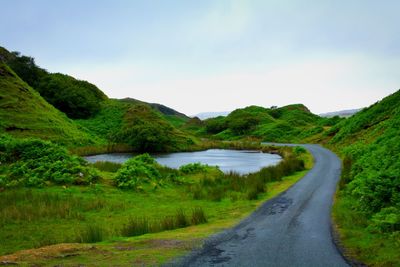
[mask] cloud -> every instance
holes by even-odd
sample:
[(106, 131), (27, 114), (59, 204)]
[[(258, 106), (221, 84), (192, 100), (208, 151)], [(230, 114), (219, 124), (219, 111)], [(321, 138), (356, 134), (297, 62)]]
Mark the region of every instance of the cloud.
[(302, 103), (308, 106), (314, 113), (367, 106), (395, 90), (400, 81), (400, 71), (386, 73), (382, 70), (392, 68), (400, 62), (391, 62), (354, 55), (344, 56), (319, 57), (255, 70), (243, 69), (239, 70), (207, 74), (208, 75), (192, 74), (183, 76), (180, 72), (169, 71), (161, 66), (148, 64), (146, 69), (143, 64), (137, 66), (127, 63), (119, 65), (109, 66), (84, 67), (80, 69), (71, 69), (67, 71), (80, 78), (94, 82), (112, 98), (131, 97), (150, 102), (161, 102), (188, 114), (193, 114), (203, 111), (231, 110), (236, 108), (254, 104), (263, 106), (284, 105), (295, 103)]

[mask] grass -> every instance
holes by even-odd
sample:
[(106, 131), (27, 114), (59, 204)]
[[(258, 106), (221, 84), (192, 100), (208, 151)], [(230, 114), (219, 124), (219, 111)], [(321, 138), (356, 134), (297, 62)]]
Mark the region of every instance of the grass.
[(99, 225), (93, 224), (88, 224), (80, 233), (78, 237), (77, 242), (84, 243), (94, 243), (103, 241), (103, 240), (105, 237), (104, 233), (104, 229)]
[(103, 208), (105, 204), (105, 200), (102, 198), (97, 198), (90, 202), (85, 202), (81, 197), (66, 193), (61, 195), (55, 192), (43, 191), (45, 192), (29, 189), (19, 189), (2, 192), (1, 194), (0, 203), (0, 225), (4, 226), (4, 225), (17, 222), (30, 222), (45, 219), (70, 219), (83, 220), (83, 212), (90, 210), (98, 210)]
[(122, 164), (118, 163), (111, 162), (107, 161), (97, 161), (99, 162), (92, 163), (92, 166), (104, 172), (116, 172), (121, 168)]
[(36, 137), (57, 142), (69, 146), (79, 146), (99, 144), (105, 141), (91, 134), (71, 120), (64, 114), (56, 109), (45, 101), (41, 96), (24, 82), (9, 68), (4, 63), (0, 63), (0, 132), (5, 132), (17, 137)]
[(400, 260), (400, 233), (392, 234), (369, 231), (367, 227), (371, 223), (363, 213), (358, 211), (353, 208), (354, 199), (342, 195), (336, 199), (333, 211), (334, 220), (337, 224), (342, 243), (346, 249), (346, 256), (356, 259), (371, 266), (399, 266)]
[(131, 217), (121, 230), (121, 235), (125, 237), (130, 237), (142, 235), (149, 233), (154, 233), (181, 228), (187, 227), (191, 225), (196, 225), (206, 223), (207, 219), (202, 208), (201, 207), (197, 207), (192, 210), (191, 218), (187, 216), (182, 208), (180, 208), (176, 211), (174, 215), (168, 215), (157, 219), (152, 221), (145, 217)]
[(325, 133), (325, 140), (332, 149), (336, 150), (343, 159), (343, 171), (336, 198), (333, 213), (343, 243), (350, 255), (370, 266), (399, 266), (400, 236), (400, 181), (399, 177), (400, 167), (400, 139), (399, 135), (400, 123), (400, 109), (398, 104), (400, 100), (400, 91), (397, 91), (349, 118), (341, 121)]
[[(0, 255), (8, 254), (21, 250), (54, 243), (83, 241), (88, 242), (103, 240), (90, 250), (85, 244), (80, 245), (74, 244), (56, 245), (43, 249), (43, 256), (30, 252), (21, 252), (15, 261), (21, 262), (38, 263), (46, 265), (61, 263), (67, 266), (90, 263), (99, 266), (113, 264), (157, 265), (185, 252), (200, 244), (202, 239), (225, 228), (233, 226), (250, 213), (265, 200), (269, 199), (283, 191), (301, 178), (307, 171), (301, 171), (278, 181), (267, 183), (268, 191), (260, 194), (257, 200), (223, 198), (217, 202), (204, 199), (197, 200), (187, 193), (184, 185), (169, 187), (164, 187), (154, 192), (136, 193), (129, 191), (122, 191), (106, 184), (88, 187), (73, 186), (68, 188), (56, 187), (28, 190), (32, 193), (21, 193), (26, 189), (16, 189), (14, 193), (10, 191), (0, 193), (1, 195), (8, 194), (8, 202), (2, 202), (1, 211), (4, 206), (9, 206), (22, 212), (24, 208), (23, 201), (29, 200), (29, 194), (33, 196), (45, 194), (58, 195), (62, 201), (80, 202), (74, 209), (81, 215), (78, 217), (53, 218), (38, 216), (29, 220), (7, 221), (0, 230)], [(156, 222), (165, 229), (174, 229), (176, 225), (188, 227), (131, 237), (122, 237), (121, 232), (130, 221), (132, 217), (134, 222), (143, 218), (152, 224)], [(306, 167), (310, 168), (312, 162), (310, 154), (303, 154), (306, 161)], [(11, 203), (12, 194), (22, 194), (21, 200)], [(69, 253), (76, 255), (67, 257), (61, 256)], [(197, 179), (200, 174), (193, 174), (193, 179)], [(9, 256), (0, 260), (9, 259)]]
[(254, 200), (258, 199), (259, 194), (267, 192), (268, 188), (266, 184), (269, 182), (280, 181), (282, 178), (298, 171), (305, 170), (304, 162), (292, 156), (288, 156), (277, 165), (264, 168), (257, 172), (245, 175), (241, 175), (237, 173), (233, 172), (225, 174), (221, 173), (215, 176), (210, 175), (201, 177), (199, 183), (194, 183), (188, 187), (188, 192), (192, 194), (194, 199), (207, 199), (213, 201), (220, 201), (225, 198), (229, 198), (233, 201), (240, 199)]
[(257, 138), (264, 141), (277, 142), (289, 142), (293, 143), (298, 142), (304, 138), (318, 133), (323, 131), (322, 125), (327, 124), (327, 119), (323, 118), (311, 113), (305, 106), (298, 104), (296, 105), (291, 105), (278, 108), (267, 108), (255, 106), (250, 106), (242, 109), (238, 109), (232, 112), (227, 117), (218, 117), (205, 120), (202, 124), (194, 125), (187, 129), (192, 131), (195, 134), (206, 136), (211, 136), (216, 139), (225, 140), (236, 140), (245, 137), (250, 137)]

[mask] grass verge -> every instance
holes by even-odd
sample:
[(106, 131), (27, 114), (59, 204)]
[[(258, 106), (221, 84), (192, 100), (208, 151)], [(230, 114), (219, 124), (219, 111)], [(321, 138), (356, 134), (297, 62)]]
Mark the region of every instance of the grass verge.
[[(68, 188), (52, 187), (41, 189), (31, 189), (35, 192), (54, 193), (62, 197), (69, 195), (79, 199), (79, 206), (74, 209), (80, 213), (80, 217), (54, 218), (41, 217), (30, 221), (22, 220), (4, 224), (0, 233), (0, 254), (7, 254), (20, 251), (11, 255), (0, 257), (0, 261), (15, 262), (22, 264), (35, 264), (52, 266), (56, 264), (61, 264), (65, 266), (74, 266), (81, 264), (92, 266), (127, 265), (158, 265), (184, 253), (201, 244), (203, 239), (210, 235), (234, 225), (253, 211), (262, 203), (284, 191), (306, 174), (307, 170), (284, 177), (281, 181), (267, 183), (268, 191), (260, 194), (257, 200), (223, 198), (219, 201), (212, 201), (205, 199), (195, 199), (188, 193), (184, 186), (177, 186), (162, 188), (155, 192), (137, 193), (130, 191), (122, 191), (106, 184), (86, 187), (73, 186)], [(164, 229), (173, 228), (177, 224), (190, 226), (178, 229), (146, 234), (132, 237), (120, 237), (124, 227), (133, 218), (145, 218), (152, 222), (162, 222)], [(71, 243), (76, 241), (79, 236), (87, 237), (86, 242), (104, 241), (92, 245)], [(312, 167), (312, 157), (309, 153), (301, 155), (305, 160), (307, 169)], [(105, 200), (100, 207), (89, 210), (85, 208), (99, 199)], [(46, 247), (41, 246), (61, 242), (69, 242), (69, 244), (59, 244)], [(32, 247), (43, 247), (35, 250), (18, 251)], [(174, 214), (174, 219), (164, 219)], [(203, 211), (193, 209), (200, 206)], [(203, 223), (206, 216), (207, 223)]]
[(352, 204), (355, 200), (337, 193), (337, 195), (333, 209), (333, 217), (339, 233), (341, 245), (345, 248), (345, 256), (360, 261), (369, 266), (400, 266), (400, 233), (398, 232), (394, 234), (382, 233), (371, 231), (367, 226), (371, 224), (363, 213), (354, 209)]

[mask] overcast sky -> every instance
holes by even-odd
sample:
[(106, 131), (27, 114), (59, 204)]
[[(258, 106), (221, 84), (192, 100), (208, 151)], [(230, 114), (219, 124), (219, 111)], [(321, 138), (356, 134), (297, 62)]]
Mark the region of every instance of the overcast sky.
[(43, 0), (1, 0), (0, 25), (0, 46), (35, 57), (37, 63), (51, 72), (62, 72), (94, 83), (111, 98), (133, 97), (144, 101), (161, 103), (190, 115), (205, 111), (227, 111), (250, 105), (270, 106), (303, 103), (316, 113), (368, 106), (400, 88), (400, 1), (338, 0), (334, 1), (312, 0), (285, 1), (251, 0), (246, 1), (198, 0), (188, 1), (154, 0), (132, 1), (71, 0), (65, 1)]

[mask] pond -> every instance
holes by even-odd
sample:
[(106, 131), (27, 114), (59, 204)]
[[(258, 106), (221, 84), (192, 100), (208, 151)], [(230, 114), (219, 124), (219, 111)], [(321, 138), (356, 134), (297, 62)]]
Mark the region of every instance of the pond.
[[(174, 168), (178, 168), (183, 165), (198, 162), (212, 166), (217, 166), (224, 172), (234, 171), (243, 174), (259, 171), (261, 168), (278, 164), (282, 159), (279, 155), (259, 152), (260, 151), (238, 150), (216, 149), (210, 149), (205, 151), (168, 153), (164, 154), (152, 154), (159, 164)], [(134, 154), (122, 153), (113, 153), (111, 154), (103, 154), (85, 157), (86, 160), (92, 163), (99, 161), (108, 161), (112, 162), (123, 163), (130, 158), (134, 156)]]

